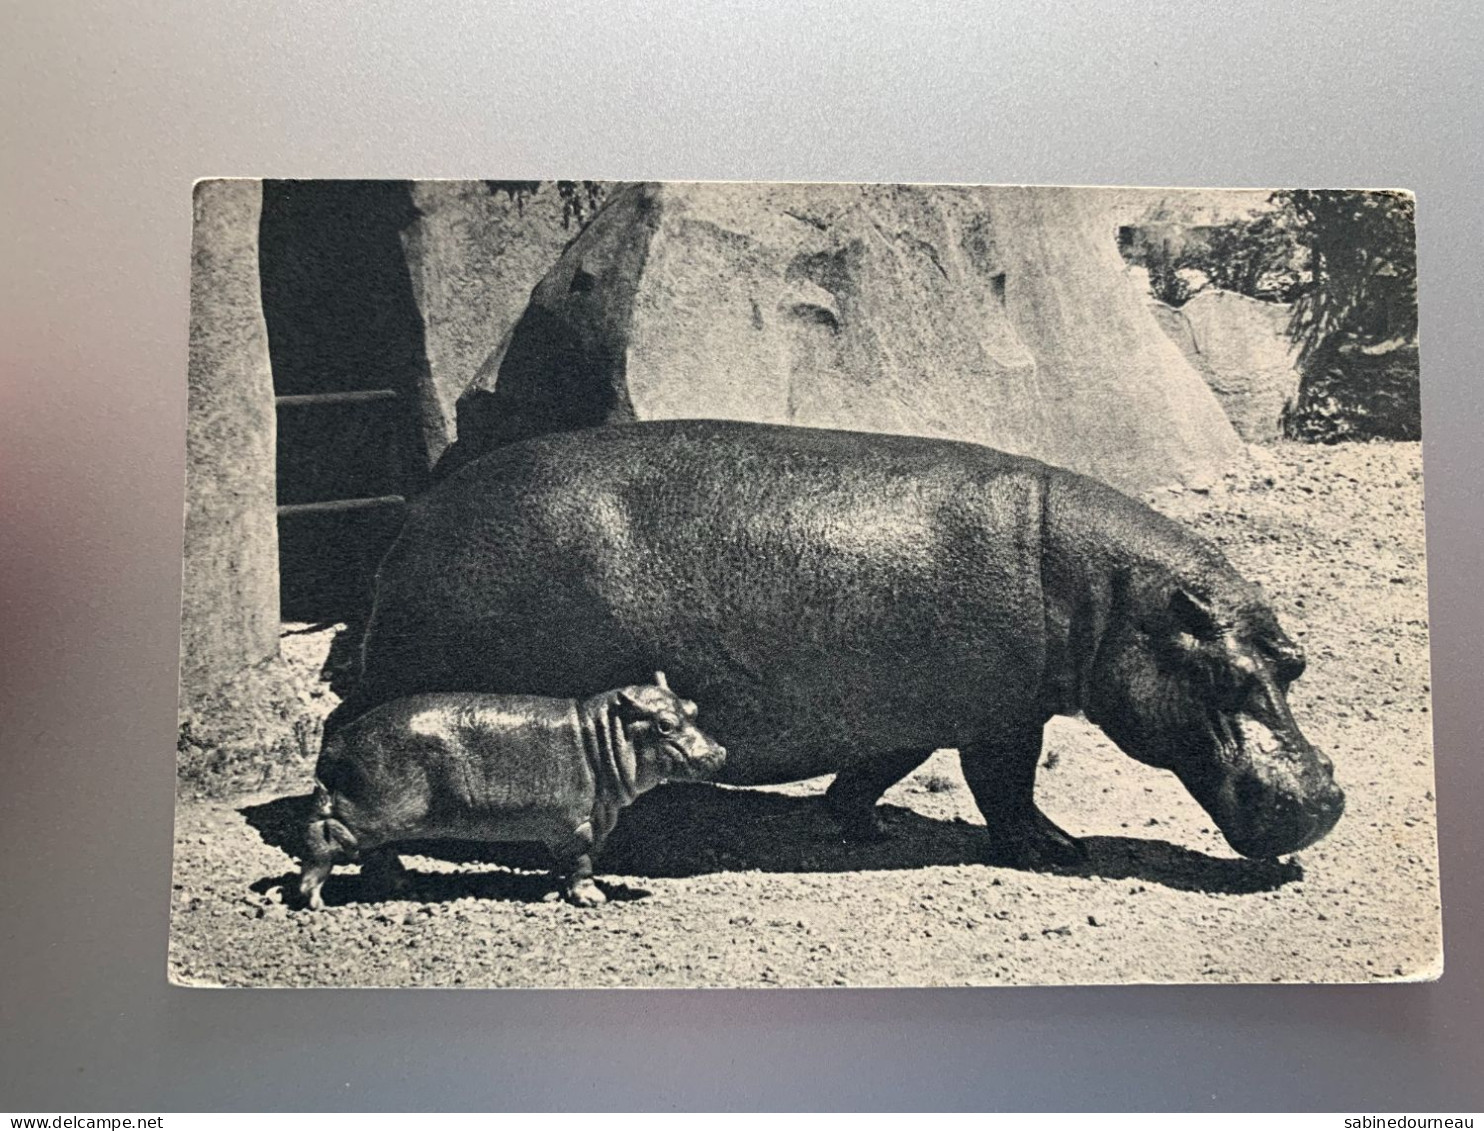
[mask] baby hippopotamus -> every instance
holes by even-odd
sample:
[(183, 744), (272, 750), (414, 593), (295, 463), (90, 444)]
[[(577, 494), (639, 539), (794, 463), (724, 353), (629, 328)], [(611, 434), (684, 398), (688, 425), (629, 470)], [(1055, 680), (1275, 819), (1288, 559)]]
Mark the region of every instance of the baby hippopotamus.
[(702, 779), (720, 772), (727, 753), (695, 726), (696, 705), (672, 692), (658, 671), (653, 684), (627, 686), (582, 700), (460, 692), (416, 695), (386, 703), (339, 730), (325, 742), (317, 763), (313, 814), (308, 825), (300, 891), (313, 909), (324, 906), (320, 890), (335, 864), (362, 861), (365, 872), (401, 883), (403, 868), (392, 845), (412, 839), (443, 838), (490, 842), (544, 842), (562, 875), (562, 895), (578, 906), (594, 906), (607, 900), (593, 880), (593, 860), (622, 810), (640, 794), (667, 779)]

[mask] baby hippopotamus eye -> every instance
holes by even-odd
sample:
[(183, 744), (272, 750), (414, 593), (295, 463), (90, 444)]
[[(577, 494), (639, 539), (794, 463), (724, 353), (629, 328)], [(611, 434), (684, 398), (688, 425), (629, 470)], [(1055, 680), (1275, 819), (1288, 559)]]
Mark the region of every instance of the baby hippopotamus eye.
[(658, 732), (663, 735), (668, 735), (674, 733), (677, 728), (677, 723), (672, 719), (666, 716), (658, 716), (655, 721), (655, 725)]

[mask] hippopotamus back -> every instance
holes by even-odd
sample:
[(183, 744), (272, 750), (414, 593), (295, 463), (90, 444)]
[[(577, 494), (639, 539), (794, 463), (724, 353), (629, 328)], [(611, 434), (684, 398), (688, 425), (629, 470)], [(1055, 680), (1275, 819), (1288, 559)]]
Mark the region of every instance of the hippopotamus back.
[(904, 746), (963, 746), (1014, 703), (1033, 710), (1043, 657), (1039, 524), (1044, 466), (978, 447), (877, 435), (847, 467), (839, 461), (839, 434), (708, 422), (673, 422), (569, 434), (500, 450), (466, 467), (412, 507), (404, 529), (381, 567), (355, 705), (434, 688), (482, 688), (566, 696), (624, 681), (662, 664), (707, 708), (708, 727), (730, 750), (724, 781), (741, 783), (782, 782), (834, 771), (844, 750), (860, 758)]

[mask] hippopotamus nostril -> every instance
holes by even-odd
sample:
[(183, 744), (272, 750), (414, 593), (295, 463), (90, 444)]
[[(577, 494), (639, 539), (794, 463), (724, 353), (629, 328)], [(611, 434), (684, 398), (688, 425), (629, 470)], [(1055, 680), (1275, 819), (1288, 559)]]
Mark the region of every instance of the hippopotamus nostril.
[(1322, 799), (1321, 806), (1326, 818), (1332, 826), (1344, 812), (1346, 804), (1346, 798), (1342, 789), (1336, 785), (1332, 785), (1326, 796)]

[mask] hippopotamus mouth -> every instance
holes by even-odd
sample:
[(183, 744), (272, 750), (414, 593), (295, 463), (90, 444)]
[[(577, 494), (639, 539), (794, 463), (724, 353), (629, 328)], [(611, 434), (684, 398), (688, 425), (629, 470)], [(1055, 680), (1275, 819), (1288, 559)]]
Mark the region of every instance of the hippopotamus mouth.
[(1330, 759), (1300, 736), (1279, 735), (1247, 713), (1212, 712), (1208, 719), (1209, 740), (1215, 753), (1214, 768), (1203, 774), (1181, 775), (1193, 796), (1204, 806), (1234, 850), (1249, 858), (1270, 859), (1298, 851), (1320, 840), (1333, 828), (1344, 811), (1345, 795), (1334, 779)]

